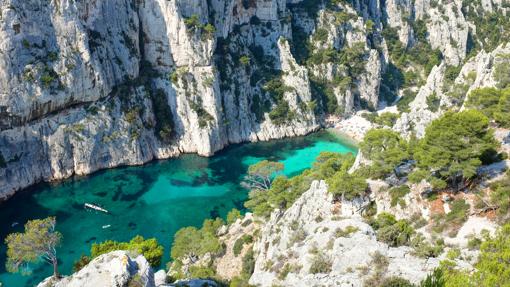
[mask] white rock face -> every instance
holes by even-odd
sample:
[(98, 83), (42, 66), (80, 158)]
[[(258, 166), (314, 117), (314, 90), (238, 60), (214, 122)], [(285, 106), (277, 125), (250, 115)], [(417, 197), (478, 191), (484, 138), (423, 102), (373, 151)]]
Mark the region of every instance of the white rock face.
[[(446, 67), (444, 64), (434, 67), (429, 75), (426, 83), (419, 89), (416, 97), (410, 105), (410, 112), (406, 113), (402, 113), (393, 129), (405, 135), (409, 135), (411, 131), (414, 131), (417, 137), (422, 137), (425, 133), (426, 126), (432, 121), (440, 116), (445, 111), (452, 107), (452, 98), (445, 92), (444, 81), (444, 75)], [(459, 74), (453, 83), (454, 87), (450, 87), (453, 91), (460, 90), (462, 96), (468, 95), (474, 89), (485, 87), (494, 87), (497, 83), (494, 77), (496, 65), (505, 60), (503, 55), (510, 54), (510, 43), (500, 46), (490, 53), (483, 51), (479, 52), (476, 56), (467, 61), (461, 68)], [(440, 99), (440, 107), (438, 111), (434, 112), (429, 109), (426, 99), (434, 94)]]
[[(112, 88), (126, 78), (135, 78), (138, 74), (139, 62), (138, 38), (135, 34), (139, 28), (139, 21), (136, 11), (122, 1), (118, 2), (100, 1), (92, 3), (84, 3), (59, 0), (46, 3), (35, 1), (5, 1), (1, 2), (0, 31), (2, 42), (0, 46), (0, 107), (5, 109), (0, 121), (1, 128), (14, 126), (79, 103), (95, 101), (108, 95)], [(105, 13), (110, 17), (102, 17)]]
[(51, 277), (38, 284), (38, 287), (72, 287), (95, 286), (114, 287), (125, 286), (138, 275), (137, 280), (145, 287), (155, 287), (154, 276), (148, 262), (142, 255), (132, 259), (125, 251), (115, 251), (100, 256), (96, 258), (78, 272), (68, 277), (65, 277), (55, 282)]
[[(339, 3), (334, 7), (316, 6), (318, 13), (303, 8), (301, 0), (211, 0), (81, 1), (56, 0), (46, 4), (39, 1), (0, 0), (0, 160), (0, 200), (39, 181), (52, 181), (123, 165), (142, 164), (155, 158), (162, 159), (188, 152), (208, 156), (232, 143), (267, 140), (307, 134), (320, 128), (327, 115), (325, 109), (341, 117), (354, 114), (363, 107), (378, 108), (383, 101), (379, 91), (389, 57), (386, 42), (376, 36), (385, 27), (393, 27), (404, 47), (411, 47), (416, 43), (412, 22), (419, 18), (426, 22), (427, 41), (442, 52), (448, 65), (460, 64), (466, 55), (468, 27), (474, 25), (463, 17), (461, 1), (440, 2), (434, 7), (426, 0), (355, 1), (351, 4)], [(425, 124), (440, 114), (427, 112), (423, 105), (433, 90), (448, 105), (447, 98), (439, 92), (444, 64), (429, 75), (426, 85), (420, 89), (411, 113), (403, 115), (396, 128), (407, 133), (412, 125), (422, 135)], [(476, 70), (478, 75), (472, 87), (492, 84), (490, 62), (509, 47), (502, 47), (496, 51), (480, 55), (466, 63), (457, 82), (462, 81), (469, 71)], [(315, 59), (313, 65), (301, 54), (304, 47), (308, 54), (329, 50), (325, 58), (336, 52), (336, 60)], [(280, 78), (285, 91), (276, 95), (264, 89), (266, 82)], [(484, 11), (503, 9), (500, 1), (481, 1)], [(284, 118), (281, 122), (269, 116), (279, 106)], [(161, 130), (162, 122), (171, 123), (171, 132)], [(362, 56), (356, 60), (343, 59), (359, 52)], [(320, 87), (323, 81), (334, 83), (332, 87)], [(305, 47), (307, 38), (313, 48)]]
[(432, 70), (428, 77), (426, 84), (420, 88), (416, 97), (410, 105), (410, 113), (403, 113), (393, 128), (397, 131), (404, 135), (409, 135), (413, 130), (418, 138), (424, 136), (426, 126), (432, 121), (440, 116), (440, 111), (432, 112), (429, 108), (427, 102), (427, 98), (435, 93), (437, 96), (442, 94), (442, 88), (445, 65), (435, 66)]
[(469, 29), (469, 25), (464, 18), (461, 8), (462, 8), (462, 1), (452, 1), (448, 3), (441, 1), (437, 8), (429, 8), (428, 15), (430, 18), (427, 25), (430, 32), (429, 36), (429, 40), (433, 48), (437, 48), (440, 49), (445, 58), (447, 63), (455, 66), (459, 65), (466, 54), (467, 50), (467, 42)]
[[(0, 153), (6, 162), (6, 167), (0, 167), (0, 199), (8, 197), (18, 190), (38, 182), (58, 180), (77, 174), (87, 174), (100, 169), (126, 165), (142, 164), (155, 158), (166, 158), (189, 152), (207, 156), (231, 143), (266, 140), (307, 134), (319, 128), (319, 121), (311, 111), (303, 109), (301, 103), (312, 102), (306, 69), (300, 67), (294, 76), (289, 74), (283, 80), (295, 91), (286, 93), (285, 97), (296, 117), (281, 125), (273, 124), (267, 113), (258, 120), (253, 112), (254, 94), (259, 97), (259, 106), (265, 101), (260, 86), (252, 87), (250, 83), (251, 70), (240, 67), (224, 68), (227, 63), (238, 59), (221, 59), (216, 63), (212, 53), (216, 47), (216, 34), (223, 31), (223, 37), (231, 37), (233, 26), (248, 23), (255, 14), (262, 20), (273, 21), (278, 19), (278, 9), (286, 9), (284, 1), (257, 1), (258, 9), (250, 8), (237, 15), (238, 5), (235, 9), (221, 1), (213, 1), (213, 6), (209, 6), (206, 1), (145, 1), (132, 5), (131, 1), (82, 3), (59, 0), (46, 5), (23, 1), (1, 2), (0, 29), (1, 39), (0, 56)], [(274, 63), (277, 69), (289, 69), (297, 65), (287, 44), (271, 46), (282, 36), (288, 36), (288, 26), (273, 25), (270, 39), (265, 39), (266, 28), (248, 27), (251, 35), (246, 46), (261, 45), (270, 56), (277, 57)], [(155, 117), (156, 110), (150, 98), (156, 93), (163, 93), (172, 117), (164, 119), (173, 123), (173, 136), (170, 142), (162, 142), (154, 128), (161, 119)], [(209, 20), (210, 9), (224, 17), (216, 19), (216, 33), (207, 34), (202, 28), (190, 29), (184, 21), (197, 14), (200, 28)], [(233, 69), (226, 79), (221, 80), (217, 69)], [(176, 74), (176, 81), (171, 82), (171, 74)], [(227, 88), (223, 82), (232, 83)]]
[[(375, 234), (371, 227), (363, 221), (359, 213), (344, 212), (343, 207), (332, 203), (332, 197), (327, 191), (326, 183), (316, 181), (289, 209), (284, 212), (275, 211), (269, 220), (261, 230), (261, 238), (255, 245), (256, 259), (255, 270), (249, 283), (261, 286), (271, 286), (275, 284), (285, 286), (362, 286), (367, 277), (358, 271), (365, 266), (370, 269), (372, 254), (379, 253), (386, 256), (389, 262), (385, 276), (399, 276), (416, 283), (422, 279), (439, 264), (439, 259), (431, 258), (426, 260), (412, 256), (409, 247), (392, 248), (383, 243), (376, 241)], [(312, 275), (309, 269), (316, 253), (321, 253), (331, 264), (331, 272)], [(340, 229), (344, 230), (348, 228), (355, 228), (354, 232), (345, 236), (335, 236), (335, 232)], [(284, 279), (278, 276), (286, 264), (293, 267)]]

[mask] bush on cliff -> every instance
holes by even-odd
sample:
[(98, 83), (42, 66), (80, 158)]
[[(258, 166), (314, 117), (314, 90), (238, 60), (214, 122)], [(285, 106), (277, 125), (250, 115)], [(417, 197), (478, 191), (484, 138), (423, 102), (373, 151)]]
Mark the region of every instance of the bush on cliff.
[(392, 214), (386, 213), (382, 213), (378, 215), (378, 217), (372, 220), (370, 224), (376, 231), (377, 240), (384, 242), (391, 246), (395, 247), (405, 245), (409, 245), (411, 238), (415, 233), (415, 231), (407, 220), (396, 220)]
[[(507, 286), (510, 281), (510, 261), (507, 259), (510, 258), (510, 224), (507, 223), (499, 229), (496, 235), (491, 237), (487, 235), (480, 248), (480, 254), (478, 258), (478, 262), (474, 265), (476, 271), (464, 270), (459, 270), (456, 266), (454, 261), (447, 260), (442, 262), (441, 267), (441, 277), (445, 284), (440, 286), (453, 287), (478, 286)], [(422, 285), (425, 286), (432, 286), (430, 285)]]
[(216, 235), (217, 229), (225, 223), (221, 219), (217, 218), (216, 220), (210, 220), (212, 219), (205, 220), (201, 229), (197, 229), (196, 227), (189, 227), (181, 228), (175, 235), (171, 250), (171, 255), (174, 260), (182, 262), (183, 260), (187, 260), (191, 263), (196, 262), (199, 258), (207, 253), (220, 253), (223, 249), (223, 247), (218, 239)]
[(100, 243), (94, 243), (91, 248), (91, 259), (95, 258), (101, 255), (117, 250), (125, 250), (135, 252), (144, 256), (152, 267), (159, 267), (161, 263), (161, 259), (163, 255), (164, 250), (163, 246), (159, 244), (155, 238), (145, 239), (141, 236), (137, 235), (132, 239), (128, 242), (119, 242), (110, 240)]

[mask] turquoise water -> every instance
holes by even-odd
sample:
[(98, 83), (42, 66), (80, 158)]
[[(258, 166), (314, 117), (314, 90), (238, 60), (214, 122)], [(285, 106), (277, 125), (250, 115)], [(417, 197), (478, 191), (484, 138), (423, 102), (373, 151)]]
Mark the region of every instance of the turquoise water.
[[(20, 193), (0, 206), (0, 280), (6, 287), (33, 286), (52, 273), (50, 267), (43, 264), (35, 265), (32, 276), (24, 276), (5, 273), (5, 251), (4, 238), (9, 233), (22, 230), (26, 220), (51, 216), (57, 216), (57, 228), (63, 235), (63, 242), (57, 251), (59, 256), (61, 273), (68, 274), (72, 271), (72, 263), (83, 254), (88, 254), (92, 243), (107, 240), (128, 240), (138, 234), (147, 238), (156, 237), (165, 248), (165, 257), (162, 262), (169, 262), (170, 245), (175, 232), (183, 226), (199, 226), (205, 218), (225, 217), (228, 211), (234, 208), (242, 209), (248, 192), (239, 185), (249, 165), (264, 159), (284, 162), (286, 176), (296, 175), (310, 166), (321, 151), (348, 152), (356, 152), (355, 148), (333, 134), (324, 131), (309, 136), (261, 143), (254, 143), (231, 146), (210, 158), (205, 158), (194, 155), (185, 155), (175, 159), (155, 162), (139, 167), (128, 167), (102, 171), (86, 177), (72, 178), (56, 185), (43, 184)], [(109, 210), (111, 214), (87, 211), (82, 207), (85, 202), (98, 204)], [(17, 226), (11, 227), (12, 222), (20, 222)], [(104, 230), (102, 225), (112, 225)]]

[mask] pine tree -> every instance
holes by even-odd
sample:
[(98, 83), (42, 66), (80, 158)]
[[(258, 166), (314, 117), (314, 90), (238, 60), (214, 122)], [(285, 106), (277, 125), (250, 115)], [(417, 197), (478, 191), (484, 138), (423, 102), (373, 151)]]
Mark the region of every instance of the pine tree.
[(47, 217), (49, 218), (28, 221), (25, 225), (25, 233), (15, 233), (8, 235), (5, 241), (7, 246), (7, 260), (6, 267), (9, 272), (17, 272), (24, 269), (30, 263), (37, 262), (41, 257), (46, 263), (53, 265), (53, 277), (59, 277), (57, 256), (56, 251), (56, 246), (58, 246), (63, 236), (59, 232), (55, 231), (56, 221), (56, 217)]
[(435, 120), (427, 127), (425, 136), (419, 143), (416, 148), (414, 155), (420, 168), (432, 172), (437, 187), (445, 187), (448, 183), (456, 189), (468, 179), (473, 178), (476, 174), (476, 170), (481, 164), (481, 156), (497, 148), (497, 143), (493, 136), (493, 132), (489, 127), (489, 121), (487, 117), (479, 111), (473, 110), (467, 110), (459, 113), (448, 112), (440, 118)]

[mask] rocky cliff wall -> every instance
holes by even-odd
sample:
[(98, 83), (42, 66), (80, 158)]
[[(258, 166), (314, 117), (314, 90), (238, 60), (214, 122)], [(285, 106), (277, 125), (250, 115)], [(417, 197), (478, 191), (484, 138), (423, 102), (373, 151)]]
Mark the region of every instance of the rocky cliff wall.
[[(189, 152), (207, 156), (231, 143), (272, 139), (306, 134), (319, 128), (327, 115), (345, 117), (360, 109), (373, 109), (392, 102), (402, 91), (403, 86), (396, 85), (391, 73), (397, 50), (436, 49), (441, 52), (444, 64), (455, 65), (462, 62), (470, 50), (468, 43), (475, 42), (482, 49), (485, 42), (477, 25), (481, 25), (475, 16), (506, 15), (506, 6), (498, 2), (469, 3), (453, 2), (359, 0), (354, 2), (306, 0), (266, 0), (236, 1), (214, 0), (72, 1), (0, 0), (0, 198), (5, 198), (20, 189), (41, 181), (52, 181), (122, 165), (142, 164), (155, 158), (166, 158)], [(435, 75), (410, 60), (397, 67), (401, 73), (412, 73), (429, 80)], [(417, 90), (423, 84), (416, 80), (404, 88)]]

